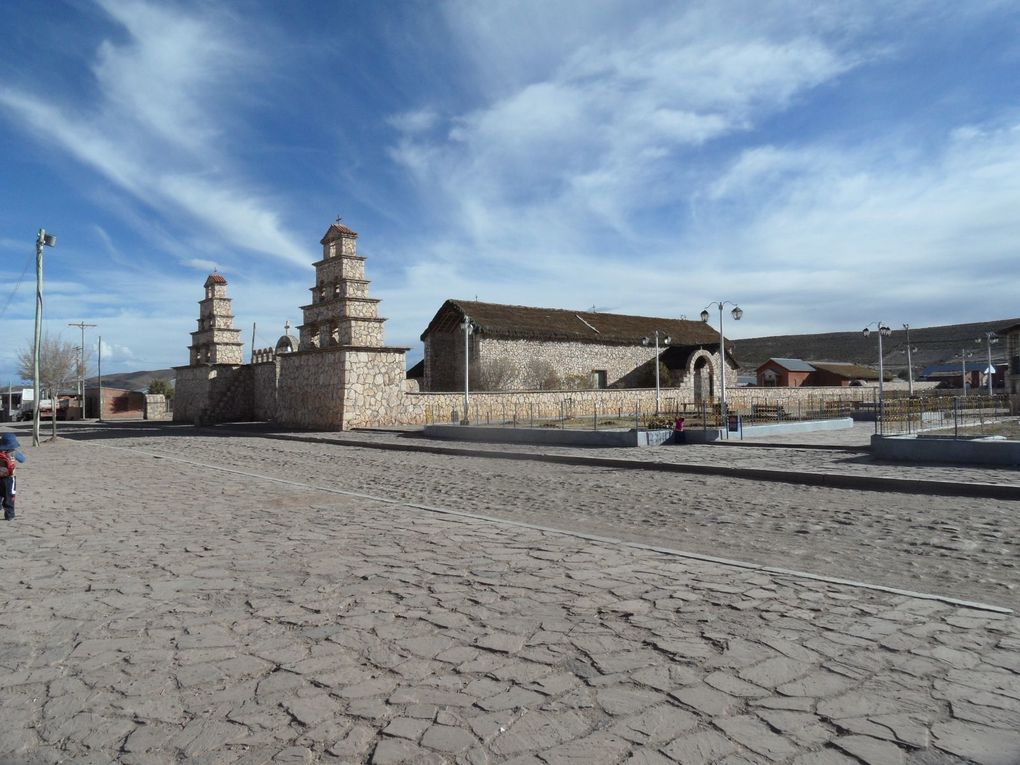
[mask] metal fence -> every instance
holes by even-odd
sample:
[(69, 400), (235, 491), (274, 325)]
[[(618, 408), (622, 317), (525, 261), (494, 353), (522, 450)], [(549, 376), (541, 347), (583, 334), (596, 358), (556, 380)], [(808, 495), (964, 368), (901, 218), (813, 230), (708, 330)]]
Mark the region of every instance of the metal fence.
[[(600, 403), (587, 398), (565, 396), (557, 402), (525, 402), (474, 400), (470, 401), (467, 424), (494, 427), (586, 429), (672, 428), (677, 417), (684, 417), (686, 428), (719, 428), (727, 426), (720, 402), (716, 399), (699, 402), (692, 402), (664, 396), (657, 413), (654, 407)], [(727, 402), (728, 415), (740, 415), (743, 426), (812, 420), (827, 420), (852, 416), (861, 411), (876, 411), (877, 396), (866, 390), (846, 396), (819, 395), (799, 397), (796, 401), (765, 395), (749, 397), (743, 394), (736, 402)], [(463, 409), (443, 408), (428, 405), (424, 412), (426, 424), (462, 423)]]
[(1010, 403), (1008, 395), (995, 395), (945, 396), (927, 395), (903, 398), (887, 397), (881, 407), (876, 430), (883, 435), (893, 435), (926, 432), (959, 438), (994, 434), (1001, 431), (1010, 414)]

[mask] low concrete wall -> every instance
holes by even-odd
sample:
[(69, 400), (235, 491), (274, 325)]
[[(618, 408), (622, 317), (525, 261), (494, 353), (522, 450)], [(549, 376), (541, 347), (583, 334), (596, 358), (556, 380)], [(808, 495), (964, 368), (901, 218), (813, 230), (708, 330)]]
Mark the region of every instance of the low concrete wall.
[(670, 442), (673, 430), (590, 430), (510, 428), (445, 425), (425, 425), (424, 436), (433, 439), (479, 442), (600, 447), (625, 447), (652, 446)]
[(945, 437), (907, 436), (891, 436), (873, 435), (871, 441), (871, 451), (874, 458), (897, 461), (934, 462), (1010, 466), (1020, 466), (1020, 441), (972, 439), (954, 439)]
[[(815, 420), (747, 426), (743, 428), (743, 437), (750, 438), (783, 434), (807, 432), (839, 430), (853, 428), (855, 418), (847, 417), (828, 420)], [(739, 437), (740, 433), (730, 433), (730, 438)]]
[[(741, 429), (743, 438), (759, 438), (782, 434), (821, 431), (839, 430), (852, 428), (854, 424), (854, 418), (849, 417), (827, 420), (816, 420), (745, 426)], [(730, 440), (741, 440), (741, 431), (728, 431), (724, 428), (717, 428), (701, 429), (696, 427), (686, 431), (686, 443), (701, 443)]]

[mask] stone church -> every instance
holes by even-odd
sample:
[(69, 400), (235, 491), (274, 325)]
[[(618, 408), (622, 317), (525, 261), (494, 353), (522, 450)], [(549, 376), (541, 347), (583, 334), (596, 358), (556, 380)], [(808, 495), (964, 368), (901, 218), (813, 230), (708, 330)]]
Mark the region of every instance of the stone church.
[(384, 319), (378, 316), (379, 300), (369, 297), (369, 282), (365, 277), (365, 259), (357, 254), (357, 233), (336, 221), (321, 239), (322, 258), (314, 263), (316, 283), (310, 289), (312, 302), (301, 307), (303, 318), (297, 339), (286, 331), (274, 348), (254, 350), (251, 364), (243, 363), (239, 330), (235, 328), (226, 279), (215, 272), (205, 281), (205, 296), (199, 303), (198, 329), (192, 335), (189, 366), (176, 367), (174, 421), (184, 422), (271, 421), (288, 426), (304, 428), (343, 429), (366, 424), (381, 425), (403, 422), (407, 348), (385, 346), (383, 338)]
[[(659, 338), (658, 358), (670, 375), (664, 386), (687, 389), (695, 401), (716, 397), (721, 361), (719, 335), (714, 328), (700, 321), (505, 305), (471, 301), (447, 300), (421, 335), (425, 350), (422, 389), (426, 391), (463, 390), (466, 365), (469, 376), (481, 377), (486, 389), (523, 390), (557, 386), (585, 388), (640, 388), (654, 385), (655, 335)], [(727, 341), (725, 370), (727, 387), (735, 386), (737, 363)], [(465, 366), (465, 320), (470, 324), (467, 346), (468, 362)]]
[[(703, 322), (447, 300), (421, 336), (425, 346), (424, 375), (420, 380), (407, 380), (405, 348), (384, 345), (384, 319), (379, 316), (379, 300), (370, 296), (364, 258), (357, 254), (358, 234), (337, 220), (321, 238), (322, 258), (314, 262), (315, 279), (295, 337), (287, 326), (274, 347), (253, 350), (249, 364), (244, 362), (239, 329), (235, 327), (226, 277), (214, 272), (205, 281), (196, 331), (192, 331), (188, 366), (176, 367), (174, 421), (194, 423), (269, 421), (288, 427), (329, 430), (425, 422), (436, 412), (449, 414), (464, 386), (465, 361), (474, 381), (498, 368), (499, 380), (489, 379), (486, 389), (509, 405), (528, 391), (547, 392), (551, 400), (584, 388), (597, 398), (600, 390), (618, 404), (625, 389), (634, 391), (626, 400), (636, 404), (654, 386), (655, 336), (659, 341), (658, 357), (669, 379), (661, 380), (677, 400), (709, 401), (717, 395), (720, 370), (724, 368), (728, 386), (734, 385), (736, 365), (729, 343), (723, 355), (716, 330)], [(465, 323), (470, 328), (465, 359)]]

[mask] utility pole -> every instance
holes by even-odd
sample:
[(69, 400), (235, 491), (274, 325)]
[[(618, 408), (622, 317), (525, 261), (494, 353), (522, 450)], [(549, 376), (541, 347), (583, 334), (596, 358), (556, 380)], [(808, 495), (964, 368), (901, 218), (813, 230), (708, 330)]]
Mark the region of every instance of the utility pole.
[(97, 324), (90, 324), (83, 321), (76, 323), (68, 323), (68, 326), (80, 328), (81, 332), (80, 362), (79, 365), (79, 393), (82, 411), (82, 419), (86, 418), (85, 389), (85, 379), (86, 375), (85, 364), (85, 329), (97, 327)]
[[(39, 446), (41, 404), (40, 395), (40, 364), (41, 328), (43, 304), (43, 250), (45, 246), (53, 247), (56, 243), (56, 236), (48, 233), (44, 229), (40, 229), (37, 236), (36, 245), (36, 275), (37, 279), (33, 363), (33, 384), (34, 406), (32, 439), (34, 446)], [(51, 407), (56, 403), (51, 400)]]

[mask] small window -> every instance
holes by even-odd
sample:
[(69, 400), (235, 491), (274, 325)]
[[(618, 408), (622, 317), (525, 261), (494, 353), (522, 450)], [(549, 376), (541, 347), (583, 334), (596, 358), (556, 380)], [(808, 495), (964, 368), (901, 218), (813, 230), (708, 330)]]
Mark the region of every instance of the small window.
[(595, 389), (605, 389), (607, 386), (607, 370), (594, 370), (591, 372), (592, 386)]

